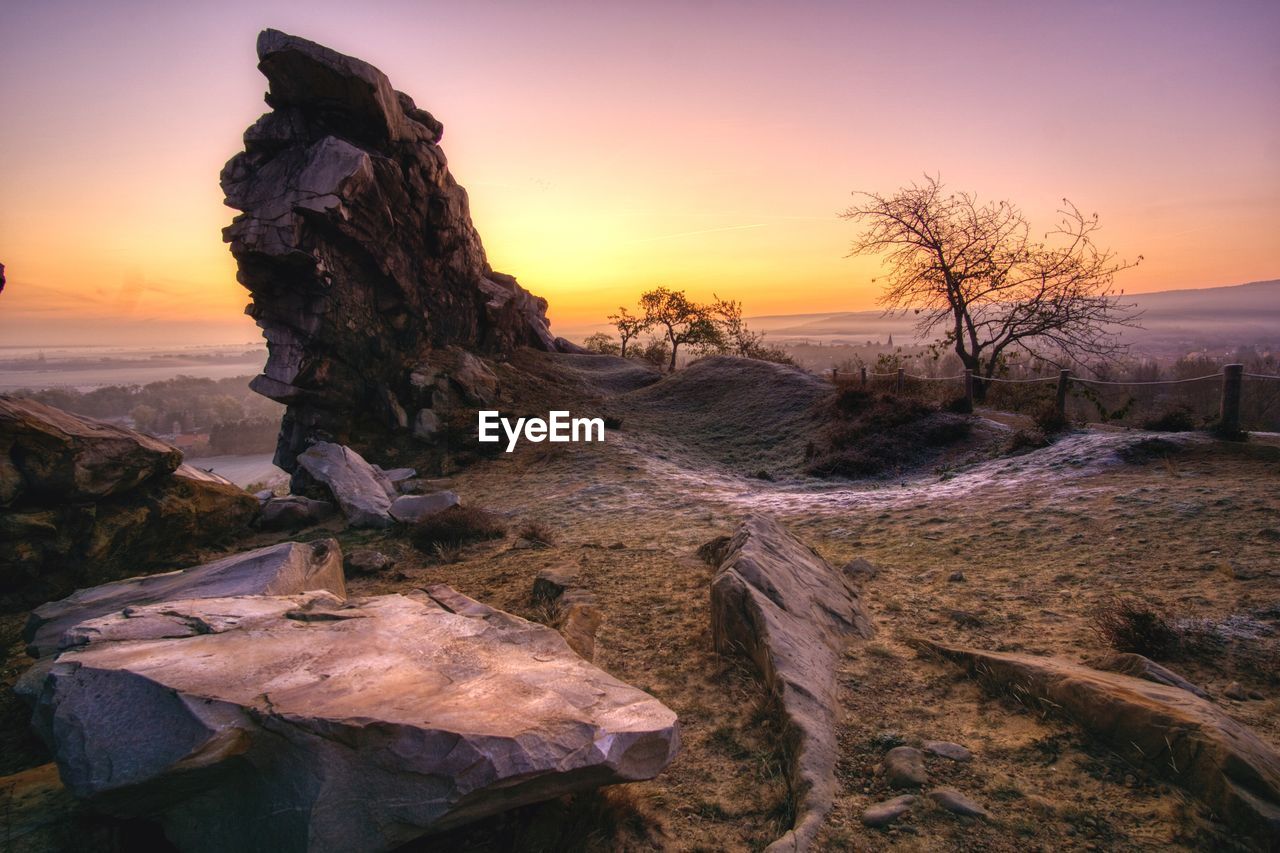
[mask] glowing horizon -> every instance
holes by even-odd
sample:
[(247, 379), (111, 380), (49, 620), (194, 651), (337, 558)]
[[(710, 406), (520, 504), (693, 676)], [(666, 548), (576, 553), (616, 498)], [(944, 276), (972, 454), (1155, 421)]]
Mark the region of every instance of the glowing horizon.
[[(852, 311), (876, 308), (875, 261), (845, 258), (853, 226), (838, 218), (854, 189), (892, 190), (926, 173), (940, 173), (950, 187), (1013, 200), (1045, 231), (1062, 196), (1102, 216), (1104, 244), (1146, 262), (1117, 281), (1128, 292), (1219, 286), (1280, 277), (1280, 65), (1270, 44), (1280, 29), (1280, 9), (1272, 4), (1135, 3), (1034, 9), (990, 2), (965, 12), (939, 1), (908, 9), (816, 2), (787, 9), (724, 3), (635, 5), (381, 3), (354, 11), (338, 3), (169, 5), (137, 0), (120, 4), (28, 3), (8, 11), (0, 58), (5, 166), (0, 175), (0, 254), (9, 282), (0, 299), (0, 344), (236, 342), (257, 337), (220, 230), (234, 213), (222, 206), (217, 173), (265, 106), (253, 48), (257, 30), (274, 26), (370, 61), (443, 122), (452, 172), (471, 195), (472, 214), (493, 266), (549, 300), (553, 329), (584, 327), (659, 283), (706, 299), (714, 292), (742, 300), (749, 315)], [(894, 61), (906, 46), (914, 61)]]

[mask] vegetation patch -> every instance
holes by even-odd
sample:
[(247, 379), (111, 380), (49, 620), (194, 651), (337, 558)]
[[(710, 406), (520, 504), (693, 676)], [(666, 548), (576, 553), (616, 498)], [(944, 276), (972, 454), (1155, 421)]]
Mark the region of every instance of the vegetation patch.
[(426, 553), (433, 554), (471, 542), (500, 538), (506, 534), (506, 524), (500, 517), (482, 508), (458, 505), (429, 516), (414, 526), (410, 535), (413, 546)]
[(917, 399), (877, 393), (848, 386), (838, 391), (827, 406), (827, 423), (809, 449), (807, 472), (816, 476), (875, 477), (923, 464), (938, 450), (968, 437), (973, 423), (967, 417), (942, 411), (939, 407)]

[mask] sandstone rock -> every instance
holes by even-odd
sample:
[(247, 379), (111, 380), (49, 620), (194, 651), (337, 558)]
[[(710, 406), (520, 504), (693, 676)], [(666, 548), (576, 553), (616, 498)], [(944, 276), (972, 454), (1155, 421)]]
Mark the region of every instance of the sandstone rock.
[(925, 741), (922, 751), (958, 762), (970, 762), (973, 754), (965, 747), (956, 743), (941, 741)]
[(909, 812), (916, 801), (916, 797), (912, 795), (904, 795), (870, 806), (863, 812), (861, 820), (864, 825), (871, 827), (882, 827), (894, 822)]
[(928, 797), (943, 809), (963, 816), (989, 818), (989, 813), (970, 798), (955, 789), (946, 787), (940, 787), (932, 790), (928, 793)]
[(377, 465), (371, 466), (388, 482), (397, 487), (403, 482), (416, 477), (417, 472), (414, 468), (404, 467), (389, 469), (384, 469)]
[[(171, 466), (162, 452), (158, 471), (131, 488), (94, 498), (81, 491), (79, 497), (49, 497), (45, 486), (22, 494), (10, 507), (0, 510), (0, 598), (23, 607), (67, 595), (74, 589), (161, 568), (167, 569), (187, 558), (194, 549), (220, 542), (246, 529), (260, 509), (256, 498), (220, 477), (187, 465)], [(102, 491), (107, 480), (120, 484), (139, 477), (146, 468), (130, 467), (131, 474), (123, 480), (115, 476), (121, 469), (101, 459), (130, 459), (130, 453), (68, 450), (66, 446), (54, 446), (50, 462), (24, 455), (22, 465), (31, 470), (64, 472), (41, 481), (88, 484), (89, 491)], [(128, 431), (119, 430), (107, 442), (118, 451)], [(67, 419), (58, 416), (48, 429), (55, 433)], [(28, 452), (42, 452), (39, 442), (28, 444)], [(139, 435), (141, 446), (149, 449), (151, 440)], [(66, 463), (68, 457), (81, 461)]]
[(1180, 688), (1116, 673), (1104, 672), (1054, 658), (984, 651), (925, 642), (920, 645), (958, 663), (989, 687), (1004, 692), (1014, 685), (1025, 700), (1043, 699), (1126, 756), (1181, 786), (1211, 808), (1232, 829), (1257, 841), (1264, 849), (1280, 845), (1280, 753), (1212, 703)]
[(711, 587), (712, 635), (715, 649), (724, 654), (745, 653), (755, 664), (765, 684), (782, 708), (787, 739), (792, 745), (791, 788), (799, 803), (794, 827), (771, 845), (772, 850), (804, 850), (812, 844), (837, 790), (834, 772), (838, 751), (835, 714), (837, 703), (835, 674), (840, 655), (849, 638), (872, 636), (872, 625), (850, 580), (770, 518), (756, 515), (743, 522), (726, 545)]
[(1238, 701), (1244, 701), (1248, 698), (1248, 694), (1242, 685), (1237, 681), (1233, 681), (1223, 690), (1223, 694), (1226, 698)]
[(79, 623), (127, 608), (171, 600), (215, 598), (254, 594), (282, 595), (314, 590), (327, 590), (340, 597), (345, 597), (342, 554), (336, 539), (328, 539), (305, 544), (289, 542), (232, 555), (212, 562), (175, 572), (132, 578), (77, 591), (72, 596), (37, 607), (28, 618), (23, 634), (29, 655), (40, 658), (59, 651), (65, 632)]
[(273, 498), (264, 505), (257, 521), (257, 526), (261, 529), (267, 531), (296, 530), (317, 524), (334, 513), (336, 509), (333, 503), (295, 495), (290, 495), (285, 497)]
[(53, 505), (60, 502), (93, 500), (126, 492), (156, 476), (173, 472), (182, 462), (182, 452), (158, 440), (126, 428), (77, 415), (34, 401), (0, 395), (0, 473), (0, 506), (11, 506), (21, 495), (25, 504)]
[(355, 575), (369, 575), (380, 574), (388, 571), (394, 567), (396, 563), (395, 559), (381, 552), (370, 549), (361, 549), (350, 552), (346, 557), (344, 563), (347, 573)]
[(895, 788), (918, 787), (928, 783), (928, 774), (925, 767), (923, 754), (920, 750), (906, 746), (899, 746), (890, 750), (883, 759), (883, 772), (886, 783)]
[(403, 523), (416, 523), (431, 515), (460, 504), (460, 500), (457, 494), (451, 491), (442, 491), (429, 494), (399, 496), (392, 502), (389, 512), (394, 519)]
[(428, 443), (433, 442), (439, 434), (442, 428), (442, 423), (438, 415), (430, 409), (425, 408), (418, 411), (414, 419), (413, 434), (415, 438)]
[[(183, 851), (268, 850), (350, 851), (389, 850), (427, 832), (444, 830), (519, 806), (598, 786), (653, 777), (673, 759), (679, 744), (676, 716), (660, 702), (579, 659), (554, 631), (480, 604), (443, 586), (423, 593), (381, 596), (345, 605), (328, 593), (179, 602), (136, 609), (131, 620), (115, 614), (79, 628), (92, 634), (89, 645), (61, 654), (46, 682), (37, 716), (51, 733), (62, 778), (73, 793), (114, 814), (155, 816), (171, 840)], [(152, 639), (144, 639), (128, 622), (148, 624)]]
[[(407, 413), (433, 408), (434, 387), (410, 380), (450, 345), (493, 354), (508, 353), (523, 345), (554, 352), (544, 301), (528, 293), (511, 277), (491, 270), (470, 216), (467, 195), (450, 174), (439, 142), (443, 127), (371, 65), (294, 36), (267, 29), (258, 38), (259, 67), (269, 82), (268, 112), (244, 133), (245, 150), (228, 161), (220, 177), (228, 205), (242, 212), (223, 233), (239, 265), (239, 278), (253, 295), (250, 312), (268, 340), (269, 358), (253, 389), (288, 405), (275, 461), (292, 473), (298, 453), (319, 439), (352, 445), (368, 453), (409, 426)], [(482, 366), (452, 376), (474, 399), (493, 399)]]
[(1141, 655), (1134, 653), (1117, 653), (1098, 664), (1100, 669), (1117, 672), (1183, 689), (1207, 700), (1210, 696), (1202, 689), (1171, 670)]
[(389, 527), (393, 522), (389, 512), (392, 503), (383, 480), (374, 468), (352, 449), (328, 442), (320, 442), (310, 447), (297, 458), (298, 464), (313, 478), (326, 486), (337, 502), (348, 522), (355, 527)]

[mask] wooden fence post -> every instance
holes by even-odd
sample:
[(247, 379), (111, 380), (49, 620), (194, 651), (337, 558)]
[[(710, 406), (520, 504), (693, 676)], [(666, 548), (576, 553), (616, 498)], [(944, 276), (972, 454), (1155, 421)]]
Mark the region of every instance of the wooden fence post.
[(1070, 383), (1070, 371), (1065, 369), (1060, 370), (1057, 386), (1055, 406), (1059, 417), (1065, 418), (1065, 411), (1067, 395)]
[(832, 382), (836, 384), (838, 377), (838, 368), (834, 367), (830, 369), (831, 378)]
[(904, 379), (905, 369), (901, 367), (897, 369), (896, 386), (896, 393), (901, 394), (904, 387)]
[(974, 392), (973, 369), (964, 369), (964, 393), (966, 404), (966, 412), (972, 412), (974, 408)]
[(861, 386), (865, 389), (867, 386), (868, 379), (867, 376), (867, 369), (865, 365), (860, 367)]
[(1223, 367), (1223, 374), (1220, 419), (1220, 432), (1227, 437), (1237, 437), (1240, 433), (1240, 409), (1244, 364), (1228, 364)]

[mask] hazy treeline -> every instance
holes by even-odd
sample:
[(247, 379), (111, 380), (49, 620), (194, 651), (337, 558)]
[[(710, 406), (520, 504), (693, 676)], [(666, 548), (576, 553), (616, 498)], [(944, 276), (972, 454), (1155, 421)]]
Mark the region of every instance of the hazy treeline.
[(82, 392), (74, 389), (19, 390), (14, 395), (36, 400), (74, 413), (102, 419), (129, 419), (137, 430), (157, 435), (185, 432), (201, 431), (209, 433), (209, 452), (216, 454), (236, 454), (266, 452), (273, 450), (284, 406), (249, 390), (249, 376), (220, 379), (198, 378), (180, 375), (172, 379), (140, 385), (109, 385)]

